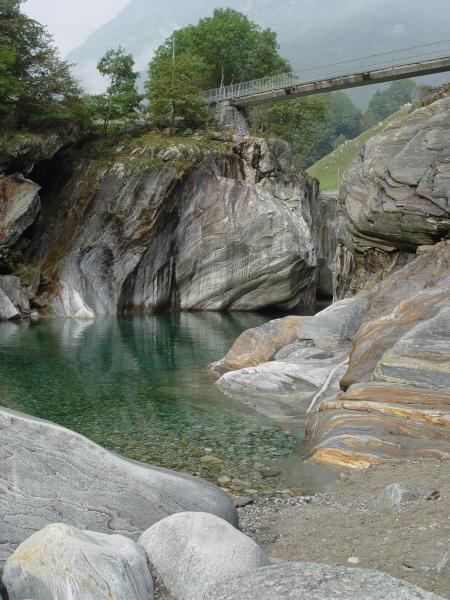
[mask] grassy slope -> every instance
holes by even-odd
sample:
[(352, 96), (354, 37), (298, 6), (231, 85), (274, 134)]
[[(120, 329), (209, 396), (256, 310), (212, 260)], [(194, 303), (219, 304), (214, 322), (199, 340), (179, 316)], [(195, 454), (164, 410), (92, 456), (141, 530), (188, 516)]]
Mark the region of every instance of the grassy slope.
[(379, 133), (387, 124), (396, 119), (404, 116), (408, 114), (410, 109), (407, 106), (394, 113), (376, 125), (364, 132), (354, 139), (348, 141), (310, 167), (307, 171), (309, 175), (318, 179), (322, 190), (335, 190), (339, 188), (338, 177), (339, 172), (341, 178), (350, 165), (352, 161), (357, 155), (362, 146), (372, 137)]

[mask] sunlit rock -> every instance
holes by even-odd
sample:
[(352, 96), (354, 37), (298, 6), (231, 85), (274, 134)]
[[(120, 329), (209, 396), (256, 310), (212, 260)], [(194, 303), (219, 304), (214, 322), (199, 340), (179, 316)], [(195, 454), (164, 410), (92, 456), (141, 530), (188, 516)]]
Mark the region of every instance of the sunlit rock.
[(237, 576), (247, 574), (260, 567), (268, 565), (269, 561), (262, 549), (253, 541), (224, 520), (209, 514), (201, 513), (179, 513), (162, 520), (143, 533), (138, 542), (145, 549), (149, 561), (175, 600), (198, 600), (209, 587), (221, 581)]
[(51, 524), (24, 541), (8, 559), (4, 569), (3, 581), (11, 600), (21, 600), (27, 598), (42, 600), (73, 598), (80, 600), (110, 600), (114, 598), (122, 600), (153, 600), (153, 583), (145, 553), (135, 542), (120, 535), (110, 535), (89, 531), (83, 531), (64, 524)]

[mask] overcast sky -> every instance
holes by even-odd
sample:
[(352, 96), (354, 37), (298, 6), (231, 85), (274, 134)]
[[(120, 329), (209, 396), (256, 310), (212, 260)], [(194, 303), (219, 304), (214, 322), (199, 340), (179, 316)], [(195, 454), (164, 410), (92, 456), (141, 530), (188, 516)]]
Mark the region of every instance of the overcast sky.
[(34, 19), (47, 26), (62, 54), (66, 55), (69, 51), (83, 43), (87, 36), (118, 13), (122, 8), (128, 4), (129, 0), (28, 0), (23, 6), (23, 11)]

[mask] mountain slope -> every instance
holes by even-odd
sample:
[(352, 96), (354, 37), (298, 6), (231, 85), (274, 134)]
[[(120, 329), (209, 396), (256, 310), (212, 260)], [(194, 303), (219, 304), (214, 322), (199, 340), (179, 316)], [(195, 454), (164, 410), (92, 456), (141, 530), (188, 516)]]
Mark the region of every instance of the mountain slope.
[(338, 190), (339, 182), (362, 147), (367, 141), (382, 131), (389, 123), (398, 118), (406, 116), (410, 110), (410, 106), (406, 106), (391, 115), (371, 128), (363, 132), (358, 136), (352, 140), (348, 140), (329, 154), (325, 156), (309, 168), (307, 172), (310, 176), (319, 180), (322, 191)]

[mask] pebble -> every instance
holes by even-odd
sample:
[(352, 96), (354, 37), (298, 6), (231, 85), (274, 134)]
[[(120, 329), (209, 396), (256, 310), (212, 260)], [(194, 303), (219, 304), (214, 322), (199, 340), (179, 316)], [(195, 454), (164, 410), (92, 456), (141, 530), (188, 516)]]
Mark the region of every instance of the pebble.
[(237, 479), (233, 479), (232, 483), (235, 485), (245, 488), (251, 487), (251, 482), (241, 480)]
[(222, 464), (223, 462), (220, 458), (213, 455), (206, 455), (204, 456), (203, 456), (199, 459), (201, 463), (206, 464)]
[(358, 564), (360, 563), (360, 559), (358, 557), (354, 556), (347, 558), (347, 563), (352, 564)]
[(221, 476), (217, 478), (218, 485), (225, 486), (231, 482), (231, 478), (228, 476)]
[(281, 470), (266, 468), (268, 469), (262, 469), (259, 471), (260, 475), (264, 478), (270, 478), (275, 477), (281, 474)]
[(249, 505), (253, 503), (254, 499), (250, 497), (244, 496), (240, 497), (235, 497), (234, 499), (234, 503), (236, 507), (237, 508), (241, 508)]

